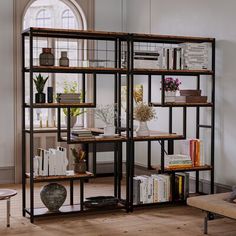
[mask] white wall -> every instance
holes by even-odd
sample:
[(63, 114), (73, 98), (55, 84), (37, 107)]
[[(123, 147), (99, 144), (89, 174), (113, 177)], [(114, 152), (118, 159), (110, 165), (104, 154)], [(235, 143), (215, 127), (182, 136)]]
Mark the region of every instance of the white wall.
[(13, 167), (14, 165), (14, 94), (13, 71), (13, 0), (2, 0), (0, 3), (0, 30), (1, 34), (0, 45), (0, 70), (1, 74), (0, 83), (0, 168)]
[(182, 35), (216, 37), (216, 115), (215, 164), (216, 182), (229, 185), (236, 184), (236, 160), (235, 155), (236, 151), (235, 147), (236, 135), (235, 117), (236, 111), (235, 103), (236, 99), (235, 93), (236, 81), (235, 77), (236, 71), (236, 30), (234, 26), (236, 19), (235, 11), (236, 7), (236, 2), (233, 0), (224, 1), (218, 0), (177, 0), (173, 6), (173, 0), (153, 0), (149, 1), (135, 0), (129, 0), (127, 3), (127, 30), (130, 32), (141, 32), (159, 34)]

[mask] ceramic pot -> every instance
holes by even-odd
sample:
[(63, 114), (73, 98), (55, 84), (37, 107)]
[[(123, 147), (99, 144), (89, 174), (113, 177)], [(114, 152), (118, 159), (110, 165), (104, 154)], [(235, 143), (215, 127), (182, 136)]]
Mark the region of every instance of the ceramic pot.
[[(71, 116), (70, 119), (70, 128), (73, 128), (75, 125), (77, 121), (77, 116)], [(67, 119), (67, 115), (65, 118), (66, 126), (68, 126), (68, 125), (67, 122), (68, 124)]]
[(104, 134), (107, 135), (114, 135), (115, 133), (115, 126), (113, 125), (106, 125), (104, 128)]
[(52, 49), (50, 48), (44, 48), (43, 47), (42, 52), (39, 57), (40, 65), (41, 66), (54, 66), (54, 55), (52, 53)]
[(45, 103), (46, 101), (46, 97), (45, 93), (36, 93), (35, 96), (35, 102), (38, 103)]
[(149, 127), (148, 129), (147, 122), (141, 122), (140, 120), (139, 125), (136, 131), (136, 135), (139, 136), (149, 136), (150, 134)]
[(62, 206), (66, 199), (67, 193), (66, 188), (63, 186), (59, 184), (55, 183), (51, 183), (49, 184), (44, 186), (41, 191), (40, 193), (40, 197), (43, 203), (48, 209), (51, 212), (56, 212), (60, 210), (58, 209)]
[(86, 173), (87, 167), (86, 162), (87, 161), (83, 160), (79, 162), (74, 164), (74, 172), (78, 174), (81, 174)]
[(66, 51), (62, 51), (61, 54), (61, 58), (59, 60), (59, 65), (63, 67), (69, 67), (69, 58), (67, 56), (67, 52)]
[(165, 102), (170, 102), (168, 103), (175, 102), (176, 92), (177, 91), (165, 91)]

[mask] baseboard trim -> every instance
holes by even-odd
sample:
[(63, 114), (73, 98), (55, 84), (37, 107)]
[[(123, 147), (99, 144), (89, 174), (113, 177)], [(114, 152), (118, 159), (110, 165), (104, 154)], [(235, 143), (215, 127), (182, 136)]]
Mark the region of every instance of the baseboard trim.
[(11, 167), (0, 167), (0, 184), (8, 184), (15, 183), (15, 167), (13, 166), (9, 166)]

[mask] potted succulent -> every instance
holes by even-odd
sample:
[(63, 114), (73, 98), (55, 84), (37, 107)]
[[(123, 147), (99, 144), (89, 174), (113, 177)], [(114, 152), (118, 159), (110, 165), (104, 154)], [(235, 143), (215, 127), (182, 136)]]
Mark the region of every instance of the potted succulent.
[(177, 78), (175, 79), (171, 77), (168, 77), (164, 79), (164, 83), (163, 87), (165, 92), (165, 102), (175, 102), (176, 92), (178, 89), (179, 91), (179, 85), (180, 87), (181, 81)]
[(40, 73), (39, 76), (38, 74), (34, 80), (33, 78), (34, 82), (37, 92), (35, 95), (35, 102), (38, 103), (45, 103), (46, 99), (46, 96), (44, 92), (43, 93), (45, 85), (49, 77), (47, 76), (44, 80), (44, 78)]
[(81, 147), (80, 148), (79, 147), (77, 151), (76, 148), (71, 148), (72, 154), (74, 158), (74, 172), (80, 174), (86, 173), (87, 165), (86, 167), (85, 153)]
[(134, 117), (138, 122), (139, 120), (139, 125), (136, 131), (137, 136), (149, 136), (150, 134), (147, 124), (147, 121), (150, 121), (156, 117), (156, 114), (154, 108), (149, 106), (148, 105), (143, 103), (139, 103), (134, 109)]
[(98, 105), (96, 109), (95, 110), (95, 116), (98, 120), (99, 119), (105, 124), (104, 129), (104, 135), (114, 135), (115, 133), (114, 118), (115, 120), (116, 115), (115, 106), (117, 105), (113, 104), (110, 104), (106, 105)]
[[(78, 108), (74, 107), (76, 108), (70, 108), (70, 127), (73, 128), (77, 121), (77, 117), (84, 113), (85, 113), (84, 109)], [(68, 94), (69, 93), (76, 93), (78, 88), (78, 83), (74, 82), (70, 84), (69, 85), (66, 81), (64, 84), (64, 93)], [(67, 120), (68, 112), (66, 108), (64, 108), (63, 111), (64, 115), (65, 113), (66, 118), (65, 121), (67, 126)]]

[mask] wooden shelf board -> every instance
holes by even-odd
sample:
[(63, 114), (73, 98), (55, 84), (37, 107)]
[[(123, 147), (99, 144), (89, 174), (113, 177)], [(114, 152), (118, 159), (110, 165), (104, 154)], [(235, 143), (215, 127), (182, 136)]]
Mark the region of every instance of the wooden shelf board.
[(179, 135), (174, 133), (168, 133), (157, 131), (150, 131), (150, 136), (136, 136), (134, 133), (134, 138), (133, 136), (134, 141), (140, 141), (157, 140), (165, 140), (174, 139), (172, 140), (177, 139), (184, 139), (184, 136), (183, 135)]
[[(78, 103), (74, 104), (73, 102), (73, 104), (69, 103), (34, 103), (33, 106), (33, 108), (62, 108), (75, 107), (79, 107), (83, 108), (90, 107), (92, 108), (95, 107), (95, 104), (91, 103)], [(25, 107), (30, 107), (30, 104), (25, 104)]]
[[(84, 73), (114, 73), (121, 72), (126, 73), (127, 71), (127, 69), (123, 68), (114, 68), (96, 67), (70, 67), (52, 66), (34, 66), (32, 70), (34, 71), (32, 72), (46, 72), (51, 73), (49, 72), (62, 73)], [(26, 69), (25, 67), (25, 72), (29, 72), (30, 70), (30, 68), (28, 66)]]
[(214, 42), (215, 39), (213, 38), (202, 37), (184, 36), (179, 36), (165, 35), (147, 34), (133, 33), (132, 35), (134, 40), (143, 40), (141, 39), (148, 40), (168, 40), (176, 42)]
[[(125, 207), (123, 204), (119, 203), (118, 204), (116, 207), (112, 207), (94, 208), (85, 208), (85, 205), (83, 211), (81, 210), (81, 206), (80, 204), (68, 205), (63, 205), (59, 210), (59, 212), (49, 212), (47, 208), (44, 207), (34, 208), (34, 216), (37, 217), (42, 217), (59, 215), (63, 215), (76, 213), (79, 214), (77, 213), (83, 214), (81, 213), (97, 212), (101, 211), (100, 212), (108, 210), (113, 211), (119, 209), (125, 209)], [(27, 208), (26, 211), (30, 216), (30, 209)]]
[[(184, 172), (199, 171), (205, 171), (210, 170), (213, 168), (209, 165), (205, 165), (203, 166), (196, 167), (182, 168), (165, 168), (164, 172), (166, 173), (177, 172)], [(159, 171), (161, 170), (160, 166), (152, 166), (153, 170), (157, 170)]]
[(209, 70), (173, 70), (155, 69), (151, 69), (139, 68), (135, 68), (134, 70), (133, 68), (133, 73), (136, 74), (150, 74), (163, 75), (161, 74), (168, 75), (202, 75), (212, 75), (213, 73), (213, 71)]
[[(91, 137), (78, 138), (74, 137), (76, 138), (71, 138), (71, 141), (68, 142), (69, 144), (84, 143), (88, 143), (93, 142), (97, 143), (98, 141), (98, 143), (113, 142), (123, 142), (127, 141), (126, 137), (121, 136), (110, 138), (95, 138), (95, 136)], [(66, 142), (67, 142), (67, 138), (68, 137), (62, 137), (62, 140)]]
[(165, 103), (163, 106), (161, 103), (157, 103), (153, 102), (150, 104), (155, 107), (212, 107), (213, 105), (213, 103), (183, 103), (177, 102), (169, 103)]
[(69, 36), (72, 35), (76, 34), (81, 35), (94, 36), (119, 37), (119, 36), (122, 37), (130, 35), (128, 33), (120, 32), (111, 32), (103, 31), (85, 30), (66, 29), (56, 28), (46, 28), (34, 27), (30, 27), (32, 28), (28, 28), (23, 31), (23, 34), (28, 35), (30, 35), (29, 34), (31, 30), (34, 34), (37, 33), (44, 33), (46, 36), (52, 34), (56, 34), (60, 35), (58, 37), (62, 34), (65, 35), (65, 34)]
[[(69, 180), (73, 179), (90, 178), (95, 176), (92, 173), (88, 172), (84, 173), (86, 174), (79, 174), (69, 175), (53, 176), (40, 176), (34, 177), (34, 182), (41, 182), (54, 181), (58, 180), (56, 181)], [(25, 174), (27, 178), (30, 178), (30, 173), (27, 173)]]

